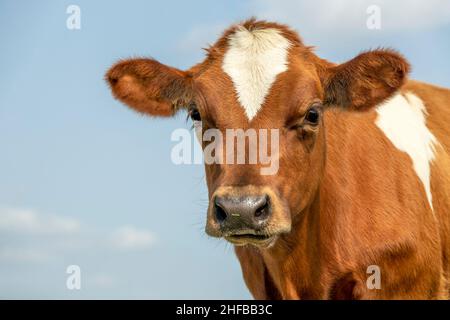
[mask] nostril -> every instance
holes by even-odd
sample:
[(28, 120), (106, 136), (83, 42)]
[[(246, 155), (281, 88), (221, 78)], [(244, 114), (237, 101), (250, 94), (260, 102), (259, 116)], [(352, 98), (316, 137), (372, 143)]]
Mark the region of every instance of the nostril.
[(270, 200), (267, 194), (262, 202), (262, 203), (255, 211), (255, 217), (260, 220), (262, 220), (267, 219), (270, 213)]
[(227, 214), (225, 210), (219, 205), (215, 201), (215, 205), (214, 207), (216, 220), (220, 223), (221, 223), (226, 220), (227, 216)]

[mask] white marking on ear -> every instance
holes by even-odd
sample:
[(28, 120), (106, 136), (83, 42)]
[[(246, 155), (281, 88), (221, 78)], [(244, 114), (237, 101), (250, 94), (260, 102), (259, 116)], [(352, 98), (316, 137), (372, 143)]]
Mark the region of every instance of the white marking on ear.
[(288, 50), (290, 43), (286, 38), (281, 35), (279, 30), (273, 28), (250, 30), (241, 27), (228, 38), (229, 47), (224, 57), (222, 68), (232, 79), (239, 101), (244, 109), (249, 121), (253, 118), (260, 109), (263, 102), (278, 74), (287, 70), (287, 62)]
[(406, 152), (411, 158), (417, 175), (423, 184), (429, 204), (433, 210), (430, 180), (430, 162), (434, 160), (435, 156), (435, 148), (438, 143), (437, 139), (426, 126), (426, 118), (427, 112), (422, 100), (411, 92), (403, 94), (397, 94), (387, 101), (377, 107), (378, 119), (377, 117), (376, 124), (399, 150)]

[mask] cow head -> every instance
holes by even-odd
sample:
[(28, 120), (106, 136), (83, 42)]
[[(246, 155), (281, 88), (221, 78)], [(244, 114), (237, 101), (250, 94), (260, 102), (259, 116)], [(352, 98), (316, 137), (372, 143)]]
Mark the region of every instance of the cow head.
[[(217, 129), (225, 138), (227, 129), (254, 130), (259, 139), (258, 133), (265, 130), (268, 137), (266, 146), (256, 144), (256, 149), (269, 148), (277, 158), (277, 165), (272, 174), (263, 174), (262, 162), (249, 163), (249, 151), (243, 163), (225, 161), (206, 164), (205, 169), (209, 195), (209, 206), (207, 214), (206, 232), (211, 236), (222, 237), (235, 244), (240, 245), (249, 243), (261, 246), (273, 244), (279, 235), (288, 233), (302, 212), (314, 204), (324, 169), (326, 151), (324, 110), (332, 105), (357, 112), (369, 109), (387, 98), (403, 84), (409, 68), (408, 63), (398, 54), (389, 50), (379, 50), (366, 52), (345, 63), (336, 65), (319, 58), (303, 43), (296, 33), (284, 25), (252, 20), (230, 27), (216, 43), (207, 50), (207, 56), (203, 62), (185, 71), (164, 65), (152, 59), (133, 59), (121, 61), (113, 66), (107, 73), (106, 77), (114, 96), (135, 110), (148, 115), (170, 117), (182, 108), (187, 111), (198, 131), (205, 133), (210, 129)], [(236, 151), (236, 144), (229, 149), (230, 139), (224, 139), (216, 150)], [(207, 148), (211, 139), (202, 139), (202, 148)], [(270, 131), (276, 132), (277, 139), (270, 140)], [(243, 139), (250, 140), (250, 134)]]

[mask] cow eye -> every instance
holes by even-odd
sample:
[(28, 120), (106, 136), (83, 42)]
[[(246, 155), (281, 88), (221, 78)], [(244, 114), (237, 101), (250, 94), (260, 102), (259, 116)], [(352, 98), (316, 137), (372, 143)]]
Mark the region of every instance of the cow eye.
[(196, 107), (195, 106), (191, 106), (189, 110), (189, 115), (193, 122), (194, 121), (201, 121), (201, 117), (200, 113)]
[(305, 120), (311, 124), (316, 125), (318, 124), (319, 118), (319, 111), (317, 108), (313, 107), (307, 111), (305, 118)]

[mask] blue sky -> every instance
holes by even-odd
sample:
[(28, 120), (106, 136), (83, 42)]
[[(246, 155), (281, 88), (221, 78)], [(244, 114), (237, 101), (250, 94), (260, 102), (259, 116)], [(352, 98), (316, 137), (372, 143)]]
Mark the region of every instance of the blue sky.
[[(265, 18), (289, 24), (300, 32), (306, 43), (317, 47), (316, 52), (323, 57), (336, 62), (343, 62), (363, 50), (378, 47), (393, 47), (403, 53), (413, 65), (412, 78), (450, 87), (450, 0), (364, 1), (319, 0), (315, 1), (173, 1), (22, 1), (2, 0), (0, 6), (1, 59), (0, 100), (0, 298), (250, 298), (242, 279), (240, 268), (231, 246), (206, 236), (203, 231), (207, 198), (202, 165), (176, 165), (171, 162), (170, 152), (173, 145), (169, 135), (177, 128), (191, 128), (182, 115), (172, 119), (151, 120), (133, 113), (112, 98), (102, 78), (108, 67), (118, 59), (133, 56), (151, 56), (166, 64), (185, 69), (203, 58), (202, 48), (213, 41), (228, 24), (253, 16)], [(82, 290), (67, 290), (66, 285), (66, 267), (73, 264), (81, 266)], [(377, 4), (381, 10), (381, 30), (370, 30), (366, 28), (367, 6)], [(66, 7), (77, 4), (81, 10), (81, 30), (68, 30)]]

